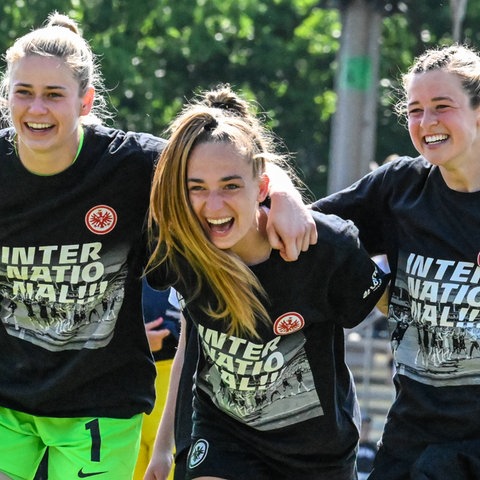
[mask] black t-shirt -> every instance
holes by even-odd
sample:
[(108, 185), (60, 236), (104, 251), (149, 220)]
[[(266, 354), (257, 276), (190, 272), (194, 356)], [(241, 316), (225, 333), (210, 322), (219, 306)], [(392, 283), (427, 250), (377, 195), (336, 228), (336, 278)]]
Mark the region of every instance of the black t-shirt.
[(427, 444), (479, 438), (480, 428), (480, 352), (471, 347), (480, 336), (480, 192), (466, 193), (451, 190), (445, 183), (438, 168), (430, 164), (422, 157), (414, 158), (404, 157), (385, 165), (363, 178), (352, 186), (317, 202), (314, 208), (352, 220), (359, 229), (362, 241), (371, 254), (387, 254), (392, 275), (389, 322), (394, 346), (397, 396), (391, 409), (382, 440), (385, 447), (396, 454), (408, 455), (414, 458)]
[[(353, 327), (364, 319), (377, 302), (385, 288), (386, 279), (361, 246), (354, 226), (336, 217), (314, 214), (319, 234), (319, 242), (301, 255), (296, 262), (285, 262), (275, 250), (268, 260), (251, 268), (266, 291), (269, 301), (266, 305), (273, 323), (258, 326), (260, 339), (227, 335), (225, 325), (206, 316), (195, 301), (189, 303), (188, 295), (195, 280), (187, 272), (175, 287), (187, 301), (185, 312), (187, 320), (193, 321), (197, 329), (202, 350), (196, 373), (194, 435), (201, 436), (204, 428), (228, 431), (232, 438), (238, 438), (269, 458), (295, 465), (319, 467), (340, 465), (351, 456), (358, 439), (359, 422), (358, 407), (351, 376), (344, 359), (344, 327)], [(200, 296), (202, 302), (215, 302), (206, 289)]]
[(142, 231), (148, 206), (153, 165), (165, 141), (147, 134), (128, 133), (98, 126), (85, 128), (84, 144), (76, 161), (66, 170), (51, 176), (34, 175), (24, 168), (13, 147), (13, 130), (0, 131), (0, 297), (0, 405), (37, 415), (65, 417), (82, 416), (106, 416), (124, 418), (151, 409), (154, 401), (154, 367), (145, 334), (141, 308), (141, 274), (145, 257), (145, 247)]

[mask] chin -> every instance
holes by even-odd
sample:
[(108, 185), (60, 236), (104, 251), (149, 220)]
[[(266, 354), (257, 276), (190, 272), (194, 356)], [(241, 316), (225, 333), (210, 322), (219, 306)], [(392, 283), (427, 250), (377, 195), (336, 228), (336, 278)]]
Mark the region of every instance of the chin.
[(212, 244), (217, 248), (221, 250), (226, 250), (230, 249), (233, 245), (231, 245), (231, 242), (228, 242), (216, 239), (211, 239)]

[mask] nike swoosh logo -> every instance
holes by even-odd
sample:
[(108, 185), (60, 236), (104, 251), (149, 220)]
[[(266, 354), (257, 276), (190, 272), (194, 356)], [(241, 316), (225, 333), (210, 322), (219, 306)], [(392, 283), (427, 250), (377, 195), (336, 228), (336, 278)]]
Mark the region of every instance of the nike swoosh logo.
[(106, 471), (100, 472), (85, 473), (83, 470), (83, 468), (81, 468), (77, 474), (79, 478), (85, 478), (102, 474), (107, 473)]

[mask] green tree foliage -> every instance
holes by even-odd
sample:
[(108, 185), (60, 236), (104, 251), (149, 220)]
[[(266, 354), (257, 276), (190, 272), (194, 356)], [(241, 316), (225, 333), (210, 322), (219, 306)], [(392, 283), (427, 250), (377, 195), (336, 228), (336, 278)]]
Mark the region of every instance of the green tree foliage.
[[(98, 56), (112, 107), (115, 111), (115, 125), (125, 129), (144, 130), (161, 135), (184, 101), (201, 90), (226, 81), (257, 101), (277, 135), (282, 138), (295, 157), (304, 179), (316, 196), (324, 195), (325, 191), (330, 134), (330, 121), (335, 109), (334, 77), (341, 32), (341, 14), (338, 8), (345, 2), (329, 0), (139, 0), (11, 0), (0, 5), (0, 47), (3, 52), (15, 38), (40, 25), (53, 10), (68, 14), (78, 21), (85, 36)], [(440, 43), (451, 43), (451, 18), (448, 0), (433, 0), (394, 2), (375, 0), (385, 14), (381, 43), (381, 92), (379, 103), (377, 163), (391, 153), (414, 154), (405, 129), (392, 114), (392, 103), (400, 74), (424, 48)], [(471, 0), (464, 25), (465, 39), (474, 45), (480, 43), (477, 26), (480, 15), (480, 7)]]
[[(115, 78), (122, 79), (111, 93), (112, 101), (118, 110), (118, 124), (126, 128), (136, 128), (161, 133), (184, 100), (200, 89), (227, 82), (258, 101), (261, 108), (267, 110), (272, 126), (296, 157), (305, 175), (320, 177), (316, 183), (324, 181), (325, 174), (319, 174), (318, 163), (327, 164), (327, 158), (319, 153), (327, 149), (329, 133), (329, 120), (334, 110), (334, 96), (332, 90), (332, 63), (335, 58), (340, 30), (338, 12), (318, 9), (315, 1), (265, 0), (212, 1), (198, 0), (178, 0), (174, 3), (166, 0), (146, 0), (134, 11), (128, 8), (129, 2), (121, 2), (106, 13), (105, 2), (99, 2), (97, 12), (94, 7), (85, 10), (83, 23), (90, 25), (95, 18), (113, 18), (125, 12), (115, 23), (118, 27), (113, 29), (108, 22), (98, 22), (106, 27), (104, 32), (97, 26), (92, 35), (96, 49), (102, 53), (102, 62), (107, 82)], [(120, 64), (118, 59), (130, 51), (130, 58)], [(108, 72), (116, 72), (110, 78)]]

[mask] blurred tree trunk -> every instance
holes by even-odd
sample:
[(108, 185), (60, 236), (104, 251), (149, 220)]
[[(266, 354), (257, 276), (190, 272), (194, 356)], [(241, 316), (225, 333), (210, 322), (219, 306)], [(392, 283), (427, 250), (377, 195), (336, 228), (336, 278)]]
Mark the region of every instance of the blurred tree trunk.
[(467, 0), (450, 0), (450, 5), (452, 13), (452, 36), (454, 41), (460, 43), (462, 42), (463, 34), (462, 30), (463, 22), (465, 17), (467, 6)]
[(330, 158), (328, 184), (328, 193), (334, 192), (349, 185), (369, 171), (369, 165), (375, 158), (378, 95), (379, 47), (382, 23), (382, 14), (373, 4), (372, 0), (343, 1), (342, 16), (342, 32), (335, 89), (337, 96), (336, 112), (333, 118), (330, 148)]

